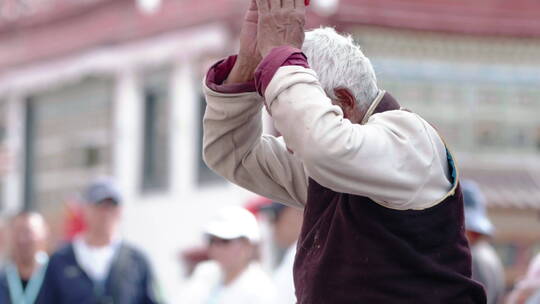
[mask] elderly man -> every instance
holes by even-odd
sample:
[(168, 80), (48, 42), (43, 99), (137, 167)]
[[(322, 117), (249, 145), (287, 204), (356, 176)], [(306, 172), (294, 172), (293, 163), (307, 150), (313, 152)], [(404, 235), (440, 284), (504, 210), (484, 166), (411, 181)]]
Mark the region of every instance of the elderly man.
[(46, 252), (48, 229), (43, 217), (40, 214), (31, 212), (21, 212), (13, 217), (10, 221), (9, 232), (9, 259), (0, 275), (0, 303), (27, 304), (33, 304), (40, 293), (48, 259)]
[[(205, 83), (207, 110), (204, 120), (204, 156), (207, 164), (217, 172), (236, 184), (274, 200), (304, 209), (304, 221), (295, 259), (294, 278), (298, 303), (486, 303), (483, 287), (471, 279), (470, 253), (464, 231), (462, 195), (452, 157), (436, 131), (418, 115), (400, 109), (400, 105), (386, 92), (378, 88), (372, 65), (351, 38), (338, 35), (333, 29), (320, 29), (304, 34), (305, 5), (303, 0), (252, 0), (241, 34), (239, 54), (216, 64), (208, 72)], [(264, 103), (283, 139), (261, 135), (261, 108)]]

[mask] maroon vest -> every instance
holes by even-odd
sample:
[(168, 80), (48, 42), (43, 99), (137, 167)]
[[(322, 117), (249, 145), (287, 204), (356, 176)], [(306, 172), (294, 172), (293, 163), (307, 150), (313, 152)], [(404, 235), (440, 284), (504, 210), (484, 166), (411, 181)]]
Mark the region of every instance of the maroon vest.
[[(304, 213), (304, 221), (298, 245), (294, 268), (294, 278), (298, 303), (302, 304), (381, 303), (487, 303), (483, 287), (471, 279), (471, 257), (464, 230), (463, 199), (459, 184), (454, 194), (435, 206), (424, 210), (407, 210), (403, 211), (386, 208), (365, 197), (335, 192), (309, 179), (308, 200)], [(398, 103), (387, 93), (374, 113), (400, 108)], [(449, 163), (455, 182), (455, 171), (453, 161), (449, 155)]]

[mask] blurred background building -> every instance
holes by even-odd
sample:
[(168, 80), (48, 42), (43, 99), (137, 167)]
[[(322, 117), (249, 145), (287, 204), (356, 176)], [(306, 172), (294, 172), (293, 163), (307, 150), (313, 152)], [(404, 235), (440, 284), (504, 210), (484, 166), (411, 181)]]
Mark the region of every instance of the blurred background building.
[[(150, 255), (166, 293), (173, 299), (182, 279), (182, 269), (177, 260), (177, 251), (198, 242), (201, 226), (218, 206), (243, 203), (252, 195), (215, 176), (204, 164), (201, 157), (201, 120), (205, 106), (200, 87), (205, 71), (212, 62), (235, 51), (242, 16), (249, 0), (5, 0), (0, 3), (0, 209), (5, 214), (24, 208), (40, 210), (52, 221), (57, 242), (64, 237), (66, 209), (78, 200), (77, 194), (92, 177), (107, 174), (117, 178), (126, 195), (126, 209), (123, 229), (127, 238), (140, 246)], [(540, 250), (540, 2), (527, 0), (504, 1), (352, 0), (313, 0), (308, 26), (330, 25), (354, 35), (374, 64), (382, 87), (391, 92), (406, 107), (422, 115), (437, 127), (457, 155), (462, 175), (478, 182), (487, 197), (489, 212), (497, 229), (495, 242), (506, 267), (509, 286), (524, 272), (530, 257)]]

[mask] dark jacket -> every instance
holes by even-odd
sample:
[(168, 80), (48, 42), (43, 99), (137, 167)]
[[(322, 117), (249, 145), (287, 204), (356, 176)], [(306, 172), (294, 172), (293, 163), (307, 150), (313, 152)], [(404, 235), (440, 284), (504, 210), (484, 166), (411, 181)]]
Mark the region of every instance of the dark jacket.
[(7, 280), (5, 269), (1, 269), (0, 272), (0, 303), (3, 304), (11, 304), (10, 294), (8, 285)]
[[(5, 267), (1, 267), (3, 268), (0, 268), (0, 304), (15, 304), (17, 303), (12, 303), (7, 277), (6, 271)], [(38, 296), (38, 298), (42, 291), (42, 287)]]
[(157, 303), (150, 266), (144, 256), (137, 250), (125, 244), (120, 246), (112, 263), (110, 271), (103, 288), (99, 288), (88, 276), (77, 262), (72, 244), (69, 244), (56, 252), (50, 259), (40, 295), (37, 302), (39, 304), (133, 304), (150, 304)]

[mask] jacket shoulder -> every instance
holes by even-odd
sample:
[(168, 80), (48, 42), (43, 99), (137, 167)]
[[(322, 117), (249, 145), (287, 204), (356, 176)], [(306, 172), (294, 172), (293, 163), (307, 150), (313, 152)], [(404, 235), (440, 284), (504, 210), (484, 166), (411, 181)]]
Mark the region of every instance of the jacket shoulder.
[(123, 242), (121, 246), (121, 250), (132, 258), (141, 261), (146, 261), (147, 259), (146, 255), (138, 248), (130, 243), (127, 243)]
[(73, 244), (71, 243), (66, 243), (62, 245), (51, 255), (51, 258), (63, 258), (71, 256), (73, 256)]
[(53, 267), (59, 263), (63, 264), (66, 263), (71, 263), (75, 262), (75, 257), (73, 249), (73, 245), (71, 243), (68, 243), (64, 244), (51, 255), (49, 260), (48, 267), (49, 268)]
[(147, 257), (141, 250), (130, 244), (123, 243), (119, 249), (118, 256), (118, 262), (125, 265), (137, 265), (137, 268), (141, 270), (146, 273), (151, 271), (151, 267), (149, 261)]

